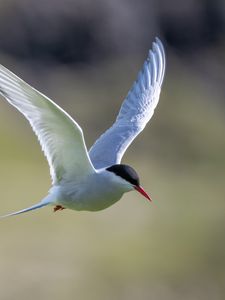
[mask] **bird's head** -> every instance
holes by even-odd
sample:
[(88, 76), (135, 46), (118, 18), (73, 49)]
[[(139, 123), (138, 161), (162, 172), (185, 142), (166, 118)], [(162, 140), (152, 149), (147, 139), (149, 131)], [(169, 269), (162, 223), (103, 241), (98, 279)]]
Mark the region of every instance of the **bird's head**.
[(127, 165), (123, 164), (116, 164), (106, 168), (106, 170), (113, 173), (121, 179), (122, 179), (122, 181), (128, 188), (128, 190), (135, 190), (142, 194), (142, 195), (150, 201), (151, 201), (151, 198), (150, 197), (144, 190), (140, 185), (140, 182), (139, 177), (136, 171), (131, 167)]

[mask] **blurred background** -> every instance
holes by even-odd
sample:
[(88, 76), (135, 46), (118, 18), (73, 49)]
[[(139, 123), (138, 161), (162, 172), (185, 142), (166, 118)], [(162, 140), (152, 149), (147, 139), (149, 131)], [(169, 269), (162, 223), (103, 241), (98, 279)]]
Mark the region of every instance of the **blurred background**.
[[(159, 104), (150, 124), (131, 146), (122, 161), (131, 164), (139, 173), (144, 187), (150, 194), (153, 200), (151, 204), (134, 192), (126, 195), (118, 203), (104, 211), (96, 213), (65, 211), (53, 214), (50, 207), (31, 213), (3, 220), (0, 225), (0, 298), (6, 300), (19, 299), (110, 299), (126, 300), (139, 299), (170, 300), (225, 299), (225, 141), (224, 137), (225, 79), (225, 4), (223, 0), (178, 1), (154, 0), (131, 1), (123, 0), (38, 0), (0, 0), (0, 62), (36, 88), (46, 94), (73, 116), (84, 130), (86, 142), (89, 148), (97, 137), (112, 124), (123, 101), (145, 59), (155, 37), (160, 37), (166, 49), (167, 61), (166, 75)], [(34, 134), (24, 117), (1, 98), (0, 120), (1, 214), (29, 206), (45, 196), (50, 185), (48, 166)]]

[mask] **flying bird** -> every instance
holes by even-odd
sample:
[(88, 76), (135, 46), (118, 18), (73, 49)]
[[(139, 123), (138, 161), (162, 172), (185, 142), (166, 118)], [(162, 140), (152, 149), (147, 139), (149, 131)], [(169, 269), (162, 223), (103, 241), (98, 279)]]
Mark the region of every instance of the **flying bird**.
[(76, 210), (97, 211), (107, 208), (119, 200), (124, 193), (136, 190), (149, 200), (151, 199), (141, 186), (138, 174), (132, 167), (120, 163), (125, 151), (135, 138), (144, 128), (152, 116), (158, 102), (165, 71), (165, 52), (161, 41), (157, 37), (137, 78), (122, 105), (115, 122), (107, 131), (100, 136), (88, 152), (86, 147), (82, 129), (72, 117), (50, 99), (35, 89), (0, 64), (0, 93), (7, 101), (21, 112), (29, 122), (39, 141), (49, 164), (52, 181), (52, 185), (46, 197), (36, 204), (32, 206), (6, 215), (0, 218), (16, 215), (50, 205), (54, 205), (54, 212), (65, 208)]

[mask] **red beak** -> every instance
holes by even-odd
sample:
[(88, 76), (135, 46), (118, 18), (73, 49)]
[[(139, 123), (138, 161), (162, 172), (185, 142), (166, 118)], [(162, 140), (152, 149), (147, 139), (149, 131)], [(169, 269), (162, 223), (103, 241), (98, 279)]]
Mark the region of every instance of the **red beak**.
[(150, 201), (152, 201), (150, 197), (144, 190), (141, 186), (134, 186), (135, 189)]

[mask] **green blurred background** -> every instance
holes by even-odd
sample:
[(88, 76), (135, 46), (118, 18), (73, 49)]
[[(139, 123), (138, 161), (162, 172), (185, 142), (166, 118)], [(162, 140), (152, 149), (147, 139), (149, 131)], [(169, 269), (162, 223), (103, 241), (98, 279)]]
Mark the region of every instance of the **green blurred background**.
[[(225, 183), (224, 97), (225, 33), (225, 5), (222, 0), (183, 1), (173, 0), (132, 1), (74, 0), (56, 1), (0, 0), (0, 63), (4, 65), (51, 98), (73, 116), (82, 127), (88, 147), (114, 120), (121, 104), (142, 65), (153, 40), (156, 35), (161, 38), (165, 46), (167, 57), (166, 75), (159, 104), (150, 124), (131, 146), (122, 161), (132, 165), (139, 173), (144, 187), (150, 194), (153, 200), (151, 204), (134, 192), (126, 195), (116, 205), (97, 213), (66, 211), (53, 214), (50, 208), (3, 220), (0, 224), (0, 298), (5, 300), (20, 299), (94, 299), (115, 299), (190, 300), (225, 299)], [(50, 185), (48, 166), (34, 134), (23, 116), (1, 98), (0, 120), (1, 214), (29, 206), (45, 196)]]

